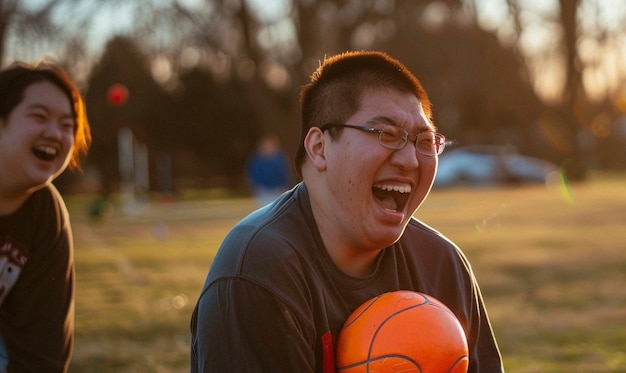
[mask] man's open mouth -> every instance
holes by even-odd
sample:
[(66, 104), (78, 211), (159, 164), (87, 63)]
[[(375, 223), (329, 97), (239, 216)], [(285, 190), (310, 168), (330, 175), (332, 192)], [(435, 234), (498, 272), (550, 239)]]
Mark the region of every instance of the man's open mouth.
[(403, 186), (380, 184), (373, 185), (372, 191), (374, 195), (381, 203), (385, 208), (394, 211), (402, 211), (404, 208), (409, 198), (411, 190), (411, 186)]

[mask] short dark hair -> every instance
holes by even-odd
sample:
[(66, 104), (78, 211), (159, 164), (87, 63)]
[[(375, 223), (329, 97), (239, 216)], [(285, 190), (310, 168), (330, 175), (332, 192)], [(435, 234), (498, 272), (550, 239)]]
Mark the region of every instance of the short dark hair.
[(86, 112), (84, 101), (78, 89), (65, 72), (58, 66), (45, 62), (33, 65), (20, 62), (16, 62), (0, 73), (0, 118), (6, 121), (12, 111), (23, 100), (25, 90), (32, 84), (44, 81), (49, 81), (64, 92), (71, 104), (72, 112), (76, 126), (74, 133), (74, 144), (69, 166), (75, 169), (79, 169), (81, 160), (86, 154), (91, 142), (91, 134)]
[(309, 129), (313, 127), (318, 127), (328, 123), (343, 123), (359, 109), (359, 104), (362, 94), (366, 89), (375, 88), (392, 88), (402, 92), (414, 94), (421, 104), (428, 119), (432, 121), (432, 113), (430, 100), (420, 81), (399, 61), (382, 52), (374, 51), (353, 51), (326, 58), (311, 76), (309, 82), (302, 88), (300, 96), (301, 114), (301, 132), (300, 141), (295, 160), (296, 169), (299, 173), (305, 156), (304, 139)]

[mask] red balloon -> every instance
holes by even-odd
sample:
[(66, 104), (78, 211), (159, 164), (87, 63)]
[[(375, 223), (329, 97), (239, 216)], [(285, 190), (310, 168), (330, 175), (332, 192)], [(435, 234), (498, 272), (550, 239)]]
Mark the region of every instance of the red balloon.
[(107, 96), (108, 100), (112, 105), (117, 106), (124, 104), (127, 101), (129, 94), (128, 88), (122, 84), (114, 84), (109, 87), (107, 92)]

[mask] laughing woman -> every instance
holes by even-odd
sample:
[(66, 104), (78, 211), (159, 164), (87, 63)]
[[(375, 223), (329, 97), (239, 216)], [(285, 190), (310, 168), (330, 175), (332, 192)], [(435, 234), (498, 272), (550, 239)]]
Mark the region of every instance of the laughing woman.
[(78, 169), (81, 158), (86, 155), (91, 138), (83, 100), (76, 87), (62, 70), (47, 64), (32, 65), (15, 64), (0, 73), (0, 372), (66, 372), (72, 355), (74, 323), (74, 268), (72, 235), (67, 209), (52, 181), (68, 167)]

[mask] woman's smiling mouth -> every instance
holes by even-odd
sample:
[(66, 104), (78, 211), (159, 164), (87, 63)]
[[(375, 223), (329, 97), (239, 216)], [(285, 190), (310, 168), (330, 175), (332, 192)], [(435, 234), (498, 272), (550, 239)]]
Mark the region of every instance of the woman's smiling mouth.
[(58, 152), (58, 150), (51, 146), (41, 145), (33, 148), (33, 154), (38, 158), (45, 161), (51, 161), (54, 159)]

